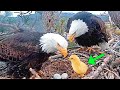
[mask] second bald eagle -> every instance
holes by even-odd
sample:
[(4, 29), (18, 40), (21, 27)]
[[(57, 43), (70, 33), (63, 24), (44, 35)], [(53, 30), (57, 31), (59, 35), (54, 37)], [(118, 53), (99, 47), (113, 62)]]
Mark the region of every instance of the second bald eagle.
[(88, 12), (80, 12), (74, 15), (70, 18), (69, 19), (67, 23), (67, 31), (66, 31), (68, 34), (68, 39), (71, 43), (75, 38), (75, 41), (80, 45), (86, 47), (90, 47), (94, 45), (98, 45), (99, 46), (103, 48), (101, 49), (107, 49), (108, 47), (108, 38), (106, 32), (105, 24), (102, 20), (102, 19)]

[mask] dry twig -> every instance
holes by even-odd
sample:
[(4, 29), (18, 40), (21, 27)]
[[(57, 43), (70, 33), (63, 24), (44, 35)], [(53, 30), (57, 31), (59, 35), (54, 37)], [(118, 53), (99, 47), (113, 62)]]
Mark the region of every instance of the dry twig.
[(41, 78), (38, 74), (34, 69), (31, 68), (29, 69), (30, 71), (33, 75), (30, 79), (41, 79)]
[(115, 38), (113, 38), (107, 42), (109, 43), (107, 44), (110, 44), (115, 41)]
[(111, 64), (112, 67), (119, 65), (120, 65), (120, 59), (113, 61)]
[(62, 56), (61, 54), (57, 54), (59, 55), (55, 55), (48, 58), (50, 59), (54, 59), (63, 57)]
[(117, 78), (118, 79), (120, 79), (120, 78), (115, 72), (110, 70), (106, 68), (103, 68), (106, 70), (114, 74)]
[(88, 59), (90, 57), (82, 53), (73, 53), (77, 55), (83, 56)]
[[(105, 67), (108, 62), (110, 61), (111, 57), (112, 56), (109, 56), (105, 58), (104, 61), (97, 69), (93, 74), (93, 75), (88, 78), (90, 79), (96, 79)], [(82, 78), (85, 79), (89, 77), (87, 77)]]

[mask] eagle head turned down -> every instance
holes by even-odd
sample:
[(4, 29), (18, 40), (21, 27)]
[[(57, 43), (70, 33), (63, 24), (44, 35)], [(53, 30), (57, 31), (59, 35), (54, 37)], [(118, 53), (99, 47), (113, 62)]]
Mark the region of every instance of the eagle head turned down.
[(48, 34), (44, 34), (40, 39), (40, 44), (39, 45), (41, 46), (42, 50), (43, 51), (47, 53), (52, 53), (59, 52), (65, 57), (66, 57), (68, 53), (67, 52), (68, 43), (64, 37), (58, 34), (52, 33), (46, 33)]

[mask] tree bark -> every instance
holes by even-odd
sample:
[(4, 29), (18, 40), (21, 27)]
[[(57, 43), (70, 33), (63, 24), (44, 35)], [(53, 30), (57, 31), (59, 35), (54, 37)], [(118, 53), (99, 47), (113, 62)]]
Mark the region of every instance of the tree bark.
[(108, 11), (109, 16), (110, 14), (111, 19), (118, 28), (120, 29), (120, 11)]

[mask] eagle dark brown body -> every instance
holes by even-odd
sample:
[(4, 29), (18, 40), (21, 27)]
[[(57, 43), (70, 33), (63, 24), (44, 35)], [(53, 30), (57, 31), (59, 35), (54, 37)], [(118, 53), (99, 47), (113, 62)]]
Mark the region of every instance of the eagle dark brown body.
[(25, 59), (24, 58), (29, 56), (30, 54), (34, 52), (38, 52), (39, 48), (38, 50), (38, 46), (40, 37), (40, 34), (35, 32), (21, 32), (23, 33), (19, 33), (12, 35), (11, 35), (5, 39), (0, 42), (0, 58), (1, 58), (14, 61), (19, 60)]
[(0, 60), (6, 61), (11, 63), (9, 72), (8, 73), (13, 75), (14, 77), (19, 78), (26, 77), (30, 77), (30, 75), (29, 68), (31, 67), (39, 70), (41, 67), (42, 63), (46, 61), (49, 57), (51, 55), (44, 52), (43, 53), (39, 45), (39, 41), (40, 37), (44, 34), (38, 32), (22, 31), (23, 32), (19, 32), (15, 34), (9, 36), (1, 41), (0, 42)]

